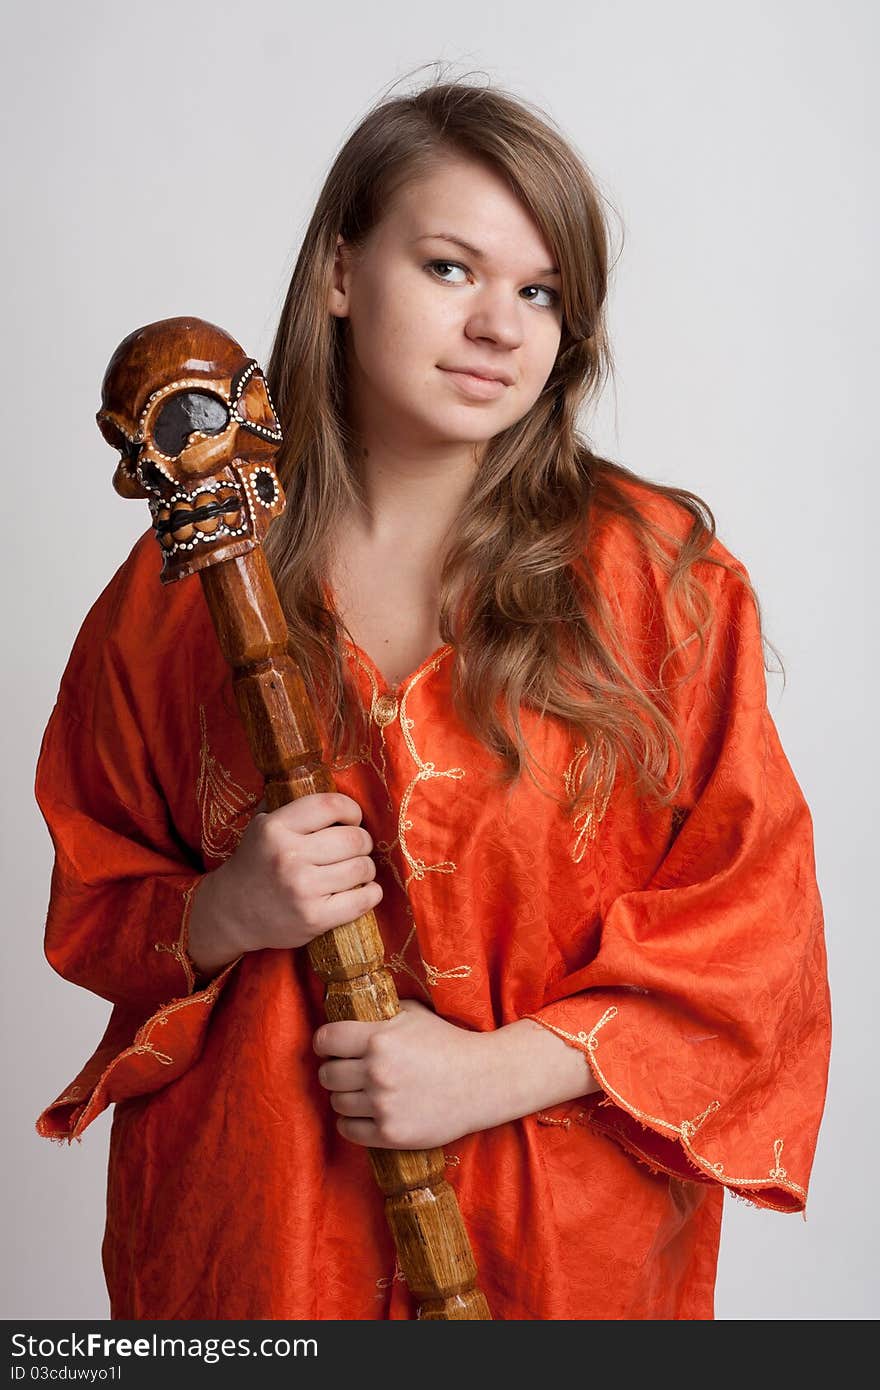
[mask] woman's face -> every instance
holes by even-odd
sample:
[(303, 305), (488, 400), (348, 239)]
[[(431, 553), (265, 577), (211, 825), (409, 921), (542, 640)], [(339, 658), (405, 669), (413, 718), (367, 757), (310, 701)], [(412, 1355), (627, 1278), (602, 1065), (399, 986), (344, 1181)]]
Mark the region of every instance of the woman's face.
[(530, 214), (495, 171), (477, 161), (450, 157), (429, 175), (403, 186), (357, 256), (340, 241), (329, 308), (333, 314), (349, 318), (347, 351), (349, 411), (363, 439), (383, 440), (401, 449), (486, 441), (524, 416), (540, 394), (553, 367), (562, 334), (561, 281), (549, 248)]

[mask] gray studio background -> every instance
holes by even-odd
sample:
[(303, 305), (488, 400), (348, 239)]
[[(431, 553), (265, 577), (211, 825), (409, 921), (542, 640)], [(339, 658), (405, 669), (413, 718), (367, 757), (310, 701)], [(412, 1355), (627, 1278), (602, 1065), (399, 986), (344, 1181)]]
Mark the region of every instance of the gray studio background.
[(142, 323), (186, 312), (221, 323), (264, 362), (297, 249), (324, 175), (339, 144), (383, 89), (418, 64), (447, 61), (454, 76), (473, 68), (543, 106), (578, 146), (622, 219), (626, 242), (613, 281), (610, 322), (619, 371), (590, 430), (599, 449), (651, 478), (692, 488), (714, 507), (720, 537), (748, 565), (789, 681), (769, 676), (770, 708), (812, 810), (830, 956), (835, 1030), (830, 1090), (805, 1220), (726, 1201), (717, 1301), (719, 1319), (864, 1319), (876, 1317), (876, 1037), (871, 1037), (878, 962), (875, 823), (877, 673), (873, 554), (877, 508), (874, 394), (878, 373), (875, 152), (877, 8), (867, 3), (596, 3), (399, 3), (312, 5), (185, 0), (120, 5), (83, 0), (6, 8), (2, 65), (3, 188), (7, 203), (3, 264), (5, 718), (2, 724), (5, 1284), (2, 1317), (83, 1319), (108, 1316), (101, 1262), (109, 1109), (69, 1148), (38, 1138), (33, 1122), (94, 1051), (110, 1005), (54, 975), (41, 952), (53, 852), (32, 793), (35, 758), (70, 648), (85, 614), (149, 522), (146, 505), (122, 501), (109, 486), (114, 459), (93, 424), (102, 372), (117, 341)]

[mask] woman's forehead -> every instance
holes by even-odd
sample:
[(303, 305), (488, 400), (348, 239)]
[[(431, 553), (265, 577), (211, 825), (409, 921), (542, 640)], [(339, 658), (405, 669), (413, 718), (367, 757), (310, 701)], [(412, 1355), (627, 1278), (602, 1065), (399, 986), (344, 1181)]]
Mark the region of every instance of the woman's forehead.
[(409, 247), (417, 243), (429, 247), (435, 239), (458, 243), (460, 251), (486, 263), (513, 258), (534, 262), (534, 269), (544, 274), (554, 273), (555, 259), (530, 211), (496, 172), (475, 162), (462, 160), (449, 162), (404, 184), (388, 207), (380, 225), (395, 242)]

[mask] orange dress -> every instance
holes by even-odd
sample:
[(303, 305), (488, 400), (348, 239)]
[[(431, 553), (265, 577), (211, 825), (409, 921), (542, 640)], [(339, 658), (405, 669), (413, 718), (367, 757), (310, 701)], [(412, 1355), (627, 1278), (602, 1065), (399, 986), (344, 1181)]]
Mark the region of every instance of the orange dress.
[[(393, 692), (362, 649), (345, 648), (362, 699), (363, 734), (355, 761), (333, 768), (338, 787), (357, 801), (375, 842), (386, 958), (401, 997), (418, 997), (459, 1027), (488, 1031), (529, 1016), (582, 1052), (602, 1090), (446, 1145), (447, 1164), (479, 1267), (479, 1281), (496, 1319), (711, 1319), (724, 1190), (774, 1211), (802, 1212), (826, 1094), (831, 1025), (821, 902), (816, 880), (811, 816), (769, 715), (755, 604), (733, 574), (698, 561), (721, 625), (710, 659), (677, 698), (677, 719), (692, 766), (677, 807), (660, 811), (639, 801), (624, 775), (571, 817), (524, 776), (511, 796), (491, 782), (494, 761), (451, 712), (452, 648), (444, 644)], [(233, 851), (262, 793), (199, 581), (160, 585), (160, 549), (147, 531), (85, 617), (40, 748), (35, 792), (56, 849), (44, 948), (55, 971), (113, 1003), (107, 1030), (93, 1056), (36, 1122), (40, 1135), (70, 1142), (113, 1102), (103, 1261), (114, 1319), (412, 1319), (415, 1306), (399, 1270), (365, 1149), (340, 1137), (311, 1043), (323, 1019), (322, 986), (301, 950), (248, 952), (200, 988), (184, 952), (191, 890)], [(663, 576), (619, 519), (597, 523), (587, 558), (647, 659), (662, 655), (653, 607)], [(574, 779), (585, 748), (562, 722), (523, 711), (524, 733), (561, 788)], [(633, 496), (679, 536), (689, 528), (681, 508), (633, 483)]]

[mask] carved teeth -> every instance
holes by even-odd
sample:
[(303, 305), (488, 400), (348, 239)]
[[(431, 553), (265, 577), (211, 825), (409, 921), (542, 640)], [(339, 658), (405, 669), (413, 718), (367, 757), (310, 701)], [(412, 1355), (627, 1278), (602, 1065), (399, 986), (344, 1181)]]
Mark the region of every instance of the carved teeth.
[[(248, 511), (238, 490), (232, 485), (215, 485), (215, 489), (204, 488), (197, 493), (178, 490), (169, 501), (150, 501), (150, 508), (160, 545), (169, 559), (178, 553), (196, 549), (199, 543), (214, 545), (226, 538), (233, 539), (250, 534)], [(201, 517), (197, 513), (212, 508), (217, 509), (213, 516)]]
[[(220, 524), (220, 514), (207, 518), (198, 520), (194, 523), (198, 532), (209, 535), (214, 534)], [(214, 505), (218, 499), (213, 493), (206, 491), (197, 494), (194, 499), (194, 507), (197, 511), (200, 508)]]
[(185, 520), (185, 514), (193, 512), (193, 505), (189, 501), (175, 503), (171, 518), (172, 526), (171, 534), (176, 543), (190, 540), (194, 533), (194, 526)]
[[(151, 501), (150, 506), (153, 516), (154, 527), (158, 530), (162, 523), (167, 523), (170, 517), (170, 508), (167, 506), (159, 506)], [(158, 536), (161, 546), (166, 550), (171, 550), (174, 546), (174, 542), (170, 534), (166, 531), (162, 530)]]
[(219, 496), (219, 502), (228, 502), (232, 504), (229, 508), (222, 513), (222, 519), (226, 525), (232, 527), (241, 514), (241, 504), (239, 496), (235, 489), (225, 489), (220, 491)]

